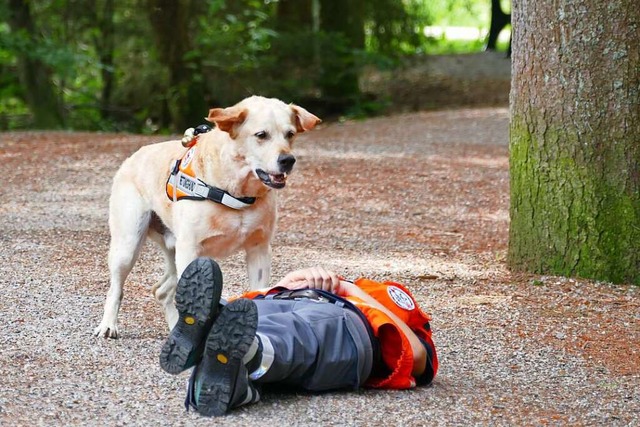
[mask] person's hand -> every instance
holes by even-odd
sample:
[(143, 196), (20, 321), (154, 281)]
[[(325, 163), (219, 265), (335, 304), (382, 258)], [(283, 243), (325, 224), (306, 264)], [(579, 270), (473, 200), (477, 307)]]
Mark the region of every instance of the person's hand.
[(338, 293), (340, 288), (340, 280), (337, 274), (322, 267), (312, 267), (310, 268), (294, 271), (288, 274), (275, 285), (284, 287), (288, 289), (300, 289), (305, 288), (320, 289), (334, 293)]

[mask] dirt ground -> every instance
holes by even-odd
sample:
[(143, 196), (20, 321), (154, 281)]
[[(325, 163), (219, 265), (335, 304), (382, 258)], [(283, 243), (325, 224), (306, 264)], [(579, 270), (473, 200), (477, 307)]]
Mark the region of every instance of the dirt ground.
[[(409, 113), (363, 121), (326, 124), (297, 140), (297, 166), (286, 188), (280, 192), (278, 232), (273, 243), (273, 277), (279, 277), (291, 269), (320, 263), (348, 277), (389, 278), (406, 284), (433, 319), (432, 324), (441, 367), (433, 386), (406, 391), (335, 392), (316, 395), (290, 390), (267, 390), (261, 403), (237, 411), (219, 420), (205, 420), (181, 407), (187, 375), (171, 376), (162, 372), (156, 360), (167, 332), (163, 317), (149, 290), (162, 273), (161, 255), (148, 243), (126, 286), (120, 318), (121, 340), (94, 338), (91, 332), (100, 320), (108, 282), (106, 255), (108, 246), (107, 209), (111, 179), (119, 164), (138, 147), (165, 139), (157, 136), (52, 132), (0, 133), (0, 162), (2, 173), (0, 297), (0, 425), (17, 425), (441, 425), (640, 425), (640, 288), (558, 277), (511, 274), (505, 265), (509, 220), (508, 165), (508, 109), (501, 107)], [(243, 257), (236, 256), (221, 262), (226, 281), (225, 296), (236, 294), (246, 287)]]

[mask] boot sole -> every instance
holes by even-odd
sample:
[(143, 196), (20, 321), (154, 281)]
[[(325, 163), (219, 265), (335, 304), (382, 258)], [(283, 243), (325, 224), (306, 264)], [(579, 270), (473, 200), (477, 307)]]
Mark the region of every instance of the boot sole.
[(179, 313), (179, 320), (162, 347), (160, 355), (160, 364), (163, 370), (171, 374), (177, 374), (195, 365), (198, 361), (202, 349), (201, 345), (204, 341), (211, 326), (219, 313), (219, 303), (221, 295), (223, 279), (219, 266), (213, 260), (206, 258), (198, 258), (188, 265), (181, 276), (177, 286), (175, 299), (176, 307)]
[(202, 370), (199, 374), (201, 388), (197, 404), (198, 412), (206, 416), (220, 416), (226, 414), (229, 408), (234, 391), (235, 382), (242, 360), (253, 342), (256, 332), (258, 320), (257, 308), (254, 302), (248, 299), (238, 299), (227, 305), (223, 310), (210, 331), (202, 361), (197, 368)]

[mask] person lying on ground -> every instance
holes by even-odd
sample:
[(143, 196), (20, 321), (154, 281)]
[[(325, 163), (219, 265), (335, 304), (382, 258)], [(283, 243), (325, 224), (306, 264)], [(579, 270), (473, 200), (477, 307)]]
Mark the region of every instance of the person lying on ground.
[(438, 371), (438, 361), (435, 347), (431, 338), (430, 319), (417, 305), (412, 295), (403, 285), (392, 282), (381, 283), (362, 278), (351, 283), (321, 266), (290, 272), (273, 288), (248, 292), (226, 303), (221, 298), (223, 279), (218, 263), (208, 258), (197, 258), (186, 268), (179, 281), (175, 298), (180, 317), (164, 344), (160, 356), (160, 365), (166, 371), (175, 375), (194, 366), (189, 382), (185, 406), (207, 416), (222, 416), (232, 408), (259, 401), (262, 384), (275, 383), (286, 384), (310, 391), (322, 391), (364, 387), (403, 389), (430, 384)]

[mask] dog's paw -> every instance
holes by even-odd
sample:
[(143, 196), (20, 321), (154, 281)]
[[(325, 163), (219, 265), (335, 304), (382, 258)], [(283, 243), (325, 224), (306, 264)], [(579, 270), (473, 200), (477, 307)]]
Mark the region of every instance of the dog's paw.
[(108, 324), (104, 320), (99, 326), (94, 329), (94, 335), (98, 337), (109, 338), (115, 339), (119, 337), (119, 333), (116, 323)]

